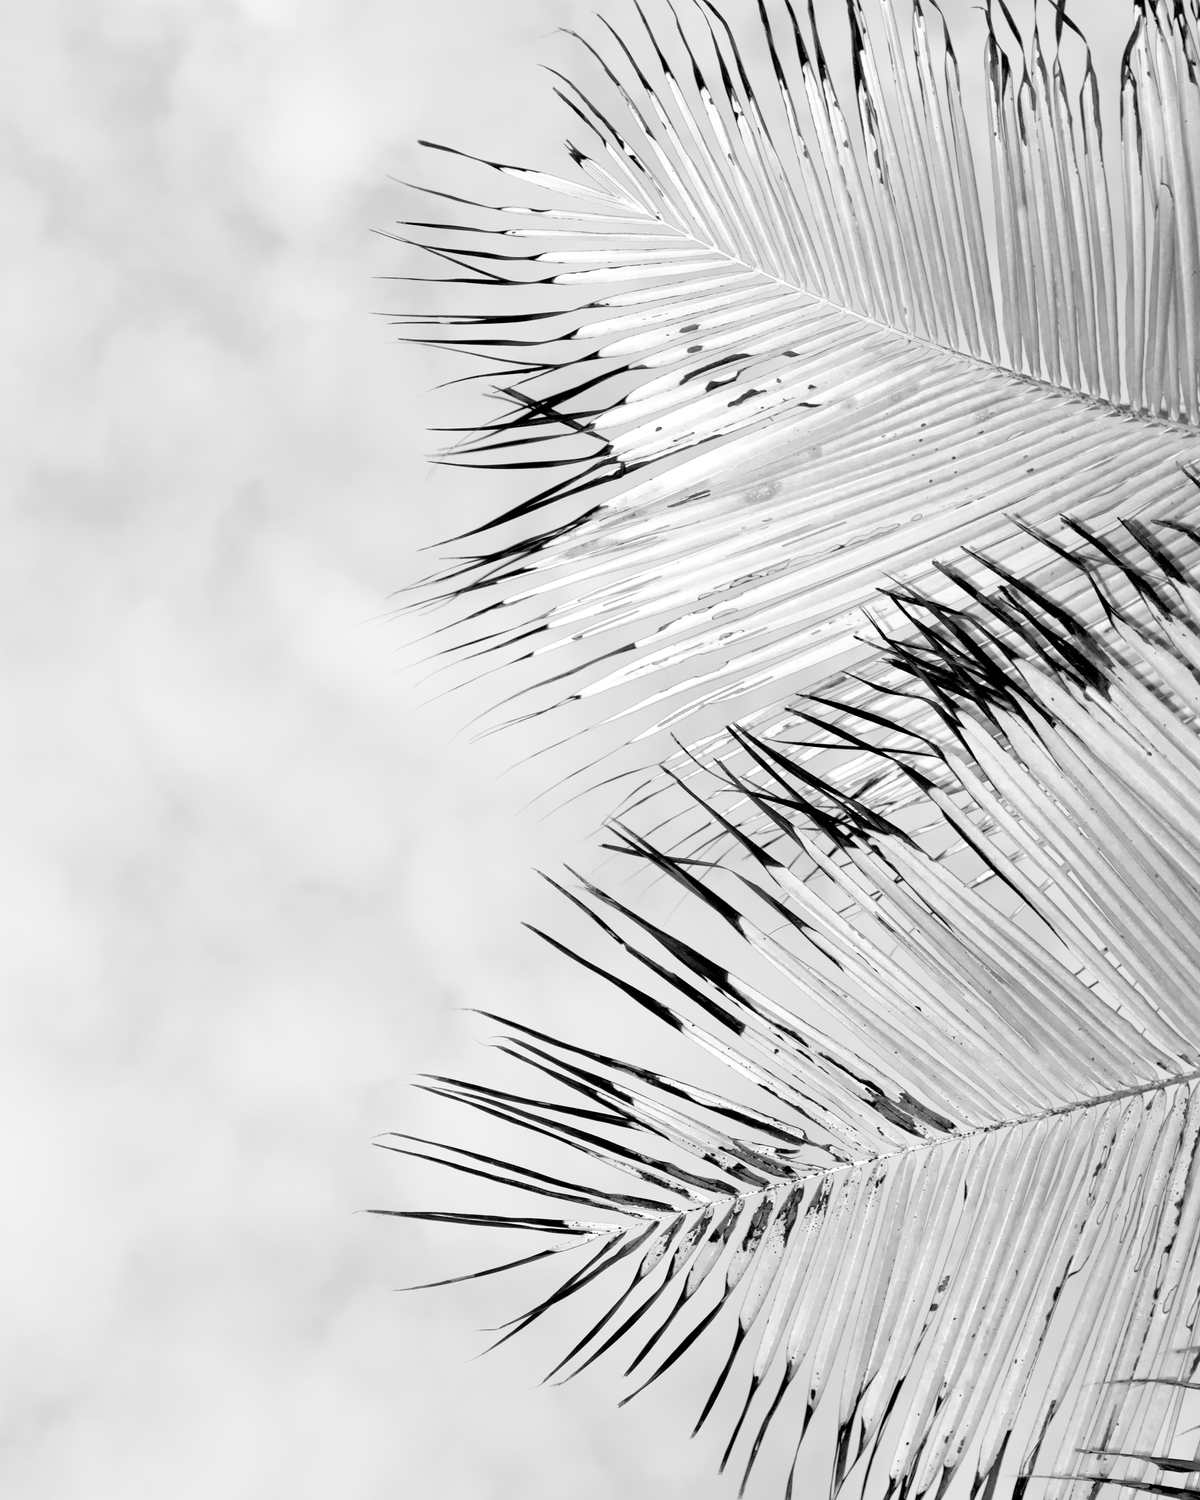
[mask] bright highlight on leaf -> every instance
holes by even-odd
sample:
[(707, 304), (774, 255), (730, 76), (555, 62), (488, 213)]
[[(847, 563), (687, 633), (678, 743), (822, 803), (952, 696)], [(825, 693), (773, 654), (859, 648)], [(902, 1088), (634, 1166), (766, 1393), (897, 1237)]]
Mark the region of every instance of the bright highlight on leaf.
[[(501, 1018), (503, 1051), (538, 1075), (530, 1095), (443, 1077), (425, 1088), (578, 1156), (580, 1175), (556, 1176), (489, 1153), (396, 1135), (389, 1148), (558, 1204), (562, 1218), (403, 1210), (401, 1215), (545, 1232), (560, 1241), (477, 1275), (579, 1251), (570, 1273), (500, 1333), (500, 1344), (583, 1292), (608, 1298), (547, 1369), (560, 1382), (606, 1357), (625, 1371), (627, 1402), (682, 1360), (710, 1362), (712, 1385), (695, 1424), (726, 1423), (724, 1461), (744, 1487), (766, 1450), (784, 1453), (787, 1494), (1097, 1496), (1105, 1486), (1172, 1495), (1197, 1483), (1180, 1416), (1200, 1368), (1200, 1006), (1200, 536), (1195, 468), (1200, 462), (1200, 6), (1139, 4), (1119, 80), (1099, 80), (1075, 15), (988, 5), (982, 58), (960, 63), (938, 6), (911, 0), (797, 12), (790, 0), (724, 6), (693, 0), (601, 19), (582, 46), (583, 78), (556, 86), (576, 133), (566, 177), (482, 162), (500, 191), (527, 190), (529, 205), (450, 194), (455, 220), (410, 226), (485, 310), (420, 316), (425, 338), (486, 356), (502, 413), (449, 450), (453, 461), (554, 470), (548, 485), (484, 529), (490, 539), (442, 580), (468, 623), (451, 654), (522, 661), (505, 714), (517, 718), (596, 698), (597, 753), (667, 759), (624, 798), (608, 846), (676, 887), (714, 938), (710, 949), (639, 914), (610, 880), (553, 882), (597, 930), (594, 948), (545, 939), (731, 1072), (728, 1096)], [(1105, 166), (1101, 103), (1119, 87), (1122, 131)], [(818, 1414), (832, 1411), (836, 1440), (827, 1473), (812, 1457)], [(744, 973), (717, 960), (741, 943)], [(834, 87), (844, 59), (853, 98)]]

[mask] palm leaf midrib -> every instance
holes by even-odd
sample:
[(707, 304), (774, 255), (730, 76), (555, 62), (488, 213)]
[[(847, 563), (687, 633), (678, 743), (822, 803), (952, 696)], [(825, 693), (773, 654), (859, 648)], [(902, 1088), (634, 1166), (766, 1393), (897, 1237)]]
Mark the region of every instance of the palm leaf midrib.
[[(731, 267), (739, 267), (788, 293), (799, 296), (901, 343), (960, 360), (966, 367), (999, 372), (1038, 392), (1072, 398), (1089, 407), (1124, 415), (1153, 426), (1194, 434), (1197, 429), (1182, 416), (1173, 420), (1169, 415), (1153, 413), (1097, 393), (1087, 392), (1014, 368), (1011, 364), (993, 360), (894, 324), (808, 288), (756, 260), (749, 259), (687, 225), (672, 222), (657, 208), (645, 217), (698, 248), (721, 258)], [(603, 299), (576, 310), (582, 312), (607, 305)], [(994, 271), (989, 266), (990, 292), (997, 295)], [(584, 324), (573, 337), (586, 337), (588, 325)], [(673, 288), (664, 290), (664, 300), (675, 294)], [(679, 283), (679, 295), (686, 294), (686, 283)], [(650, 269), (647, 276), (659, 274)], [(540, 254), (529, 259), (541, 260)], [(653, 132), (646, 132), (653, 141)]]
[[(682, 230), (681, 234), (699, 247), (721, 256), (730, 267), (740, 267), (789, 293), (826, 308), (833, 314), (861, 324), (896, 342), (961, 361), (964, 366), (1001, 374), (1037, 392), (1071, 399), (1091, 408), (1137, 420), (1151, 426), (1193, 434), (1198, 430), (1181, 417), (1177, 419), (1136, 408), (1129, 403), (1053, 382), (1015, 368), (894, 325), (819, 294), (690, 231)], [(608, 301), (602, 299), (577, 310), (581, 312), (608, 308)], [(585, 322), (572, 337), (588, 337), (588, 327)], [(666, 227), (675, 228), (659, 215), (656, 220)], [(661, 273), (648, 269), (647, 278)], [(681, 296), (686, 290), (686, 285), (681, 283)], [(680, 340), (692, 336), (680, 333)]]
[[(852, 1160), (813, 1169), (757, 1189), (732, 1188), (729, 1195), (750, 1200), (779, 1193), (794, 1185), (834, 1176), (875, 1164), (894, 1163), (907, 1156), (920, 1155), (1000, 1132), (1040, 1123), (1050, 1119), (1082, 1114), (1118, 1101), (1155, 1093), (1200, 1080), (1200, 1068), (1051, 1107), (1025, 1115), (954, 1131), (894, 1150), (865, 1154)], [(700, 1199), (689, 1209), (671, 1211), (658, 1216), (645, 1214), (646, 1219), (658, 1218), (665, 1222), (680, 1211), (691, 1212), (716, 1200)]]

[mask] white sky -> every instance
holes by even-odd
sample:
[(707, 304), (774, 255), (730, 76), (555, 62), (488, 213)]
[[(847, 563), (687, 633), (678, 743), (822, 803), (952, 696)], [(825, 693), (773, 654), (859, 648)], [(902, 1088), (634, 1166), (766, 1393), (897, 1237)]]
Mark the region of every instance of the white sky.
[(438, 1115), (405, 1085), (417, 1070), (488, 1072), (483, 1029), (454, 1008), (482, 1004), (570, 1034), (634, 1035), (637, 1026), (519, 929), (520, 918), (556, 920), (532, 867), (591, 860), (583, 811), (541, 822), (521, 808), (546, 782), (544, 762), (503, 773), (540, 735), (472, 744), (451, 737), (484, 698), (433, 704), (397, 652), (413, 627), (384, 620), (388, 594), (424, 571), (416, 551), (497, 507), (485, 483), (426, 464), (424, 426), (457, 410), (425, 392), (452, 369), (434, 356), (403, 352), (375, 312), (404, 306), (406, 289), (371, 278), (429, 271), (372, 234), (417, 206), (388, 176), (436, 181), (418, 135), (555, 170), (565, 122), (536, 63), (563, 57), (555, 26), (583, 24), (591, 6), (563, 0), (415, 4), (408, 0), (42, 1), (6, 8), (0, 57), (6, 506), (3, 908), (0, 1135), (8, 1224), (0, 1302), (0, 1490), (24, 1500), (311, 1500), (317, 1497), (576, 1500), (715, 1494), (720, 1433), (685, 1441), (706, 1384), (697, 1370), (617, 1414), (604, 1373), (563, 1391), (532, 1391), (569, 1325), (474, 1364), (478, 1327), (518, 1310), (502, 1282), (397, 1297), (390, 1288), (503, 1257), (453, 1233), (353, 1215), (362, 1206), (436, 1206), (449, 1200), (438, 1179), (369, 1147), (378, 1131), (437, 1129)]

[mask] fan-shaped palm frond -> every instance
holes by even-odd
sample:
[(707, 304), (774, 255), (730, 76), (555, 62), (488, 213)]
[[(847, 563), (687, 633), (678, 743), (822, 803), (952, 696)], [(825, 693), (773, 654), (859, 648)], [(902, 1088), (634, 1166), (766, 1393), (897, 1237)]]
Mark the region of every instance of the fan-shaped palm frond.
[[(1196, 461), (1200, 456), (1200, 8), (1140, 3), (1121, 71), (1121, 182), (1114, 235), (1099, 86), (1084, 39), (1061, 5), (1024, 39), (1003, 2), (983, 17), (988, 191), (949, 33), (936, 5), (846, 5), (854, 113), (844, 112), (813, 9), (758, 0), (733, 24), (708, 0), (650, 19), (635, 2), (628, 29), (582, 41), (596, 84), (558, 90), (583, 131), (570, 178), (483, 162), (541, 199), (521, 208), (441, 193), (470, 224), (423, 223), (424, 244), (498, 305), (487, 311), (421, 315), (433, 339), (499, 359), (503, 414), (452, 450), (461, 460), (556, 471), (555, 482), (494, 522), (516, 535), (447, 572), (444, 591), (469, 602), (465, 654), (532, 661), (520, 714), (607, 693), (599, 715), (646, 754), (682, 724), (688, 739), (639, 798), (667, 791), (657, 835), (638, 828), (631, 798), (610, 845), (678, 886), (745, 963), (649, 920), (592, 879), (561, 890), (598, 928), (608, 959), (547, 939), (733, 1072), (723, 1093), (505, 1021), (504, 1051), (565, 1090), (556, 1101), (439, 1077), (432, 1091), (590, 1158), (587, 1184), (480, 1152), (397, 1137), (394, 1149), (569, 1205), (582, 1218), (417, 1215), (554, 1233), (563, 1242), (512, 1265), (586, 1248), (588, 1259), (503, 1334), (507, 1339), (589, 1287), (611, 1298), (552, 1373), (565, 1379), (623, 1345), (637, 1394), (698, 1344), (714, 1345), (711, 1398), (731, 1407), (727, 1456), (749, 1476), (764, 1442), (790, 1443), (794, 1480), (817, 1409), (837, 1407), (832, 1485), (875, 1483), (891, 1497), (997, 1492), (1002, 1467), (1051, 1496), (1095, 1494), (1104, 1483), (1171, 1494), (1170, 1476), (1200, 1472), (1170, 1447), (1198, 1367), (1200, 1093), (1200, 609)], [(840, 656), (843, 669), (818, 687), (814, 669)]]

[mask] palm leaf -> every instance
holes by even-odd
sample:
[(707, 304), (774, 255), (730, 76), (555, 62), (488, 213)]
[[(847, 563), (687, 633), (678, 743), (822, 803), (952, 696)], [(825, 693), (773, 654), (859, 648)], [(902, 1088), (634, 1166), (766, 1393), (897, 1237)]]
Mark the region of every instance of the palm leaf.
[[(616, 847), (665, 874), (782, 977), (777, 995), (753, 984), (587, 880), (569, 894), (628, 961), (603, 965), (548, 940), (755, 1086), (751, 1105), (503, 1020), (505, 1051), (561, 1088), (569, 1104), (442, 1078), (428, 1086), (495, 1119), (555, 1140), (633, 1180), (623, 1194), (456, 1150), (443, 1159), (564, 1202), (592, 1218), (511, 1222), (587, 1239), (594, 1258), (509, 1328), (508, 1337), (603, 1276), (611, 1306), (555, 1367), (570, 1375), (620, 1345), (637, 1393), (706, 1339), (733, 1432), (726, 1455), (748, 1476), (765, 1440), (785, 1443), (811, 1485), (803, 1441), (823, 1401), (837, 1407), (834, 1489), (876, 1462), (897, 1496), (941, 1495), (969, 1455), (975, 1489), (995, 1485), (1006, 1456), (1024, 1478), (1050, 1475), (1046, 1495), (1085, 1494), (1095, 1482), (1142, 1484), (1171, 1440), (1183, 1387), (1200, 1365), (1193, 1328), (1200, 1285), (1200, 1049), (1194, 996), (1200, 987), (1200, 592), (1181, 576), (1121, 560), (1145, 585), (1140, 611), (1110, 609), (1111, 626), (1097, 631), (1058, 607), (1016, 609), (1004, 590), (965, 609), (914, 601), (921, 634), (882, 649), (901, 680), (942, 718), (946, 740), (915, 743), (902, 722), (867, 724), (850, 753), (871, 756), (914, 785), (913, 816), (896, 821), (801, 765), (792, 743), (741, 736), (756, 773), (744, 778), (714, 767), (787, 841), (787, 856), (734, 829), (757, 873), (722, 877), (619, 827)], [(1103, 591), (1106, 564), (1085, 571)]]
[[(777, 701), (799, 674), (846, 651), (877, 586), (891, 576), (930, 587), (930, 558), (973, 544), (1020, 571), (1032, 555), (1012, 516), (1045, 526), (1063, 512), (1102, 525), (1123, 514), (1186, 519), (1196, 504), (1185, 470), (1197, 457), (1195, 281), (1199, 255), (1191, 160), (1200, 149), (1196, 25), (1190, 6), (1141, 8), (1122, 74), (1126, 294), (1121, 302), (1094, 68), (1072, 25), (1049, 61), (1034, 29), (1026, 58), (989, 23), (982, 77), (989, 103), (991, 192), (979, 187), (954, 54), (937, 10), (914, 5), (908, 41), (889, 0), (869, 26), (857, 0), (848, 5), (856, 112), (841, 110), (811, 8), (808, 32), (791, 7), (745, 6), (743, 44), (713, 6), (698, 1), (654, 27), (638, 8), (624, 38), (607, 28), (583, 45), (596, 87), (559, 87), (579, 136), (574, 180), (492, 164), (491, 175), (524, 183), (541, 203), (466, 210), (467, 223), (421, 225), (422, 240), (487, 293), (488, 311), (417, 316), (429, 339), (501, 359), (501, 412), (446, 460), (545, 470), (554, 482), (482, 529), (516, 533), (446, 574), (446, 588), (469, 605), (466, 654), (527, 660), (517, 714), (595, 698), (590, 716), (658, 756), (663, 732)], [(1083, 82), (1073, 106), (1065, 79), (1072, 63)], [(994, 250), (982, 216), (991, 203)]]
[(559, 1243), (479, 1274), (583, 1249), (588, 1259), (503, 1332), (501, 1343), (584, 1291), (608, 1300), (550, 1373), (561, 1380), (624, 1348), (635, 1394), (707, 1342), (715, 1379), (697, 1426), (721, 1403), (743, 1488), (765, 1444), (783, 1443), (791, 1478), (811, 1489), (816, 1414), (834, 1409), (830, 1482), (902, 1497), (998, 1491), (1002, 1472), (1051, 1496), (1094, 1495), (1106, 1483), (1160, 1494), (1195, 1465), (1171, 1450), (1196, 1369), (1200, 1053), (1193, 996), (1200, 978), (1200, 594), (1196, 591), (1197, 321), (1200, 58), (1195, 4), (1140, 5), (1121, 70), (1121, 188), (1115, 235), (1097, 81), (1086, 43), (1062, 6), (1024, 38), (1005, 4), (985, 13), (986, 154), (977, 149), (949, 36), (937, 7), (847, 4), (855, 111), (843, 112), (812, 6), (747, 4), (737, 29), (707, 0), (582, 41), (592, 80), (557, 90), (581, 132), (568, 178), (472, 159), (534, 197), (524, 206), (437, 192), (461, 220), (409, 226), (494, 309), (421, 315), (425, 336), (498, 362), (501, 413), (451, 449), (452, 460), (552, 471), (552, 483), (484, 528), (487, 549), (444, 574), (467, 626), (451, 655), (526, 660), (518, 717), (596, 697), (603, 752), (660, 757), (668, 730), (688, 738), (623, 804), (610, 847), (679, 889), (699, 913), (700, 938), (652, 921), (590, 879), (559, 889), (592, 922), (609, 957), (547, 940), (730, 1071), (728, 1088), (702, 1086), (505, 1021), (501, 1050), (557, 1087), (556, 1098), (438, 1077), (427, 1088), (590, 1161), (585, 1181), (482, 1152), (398, 1136), (392, 1149), (561, 1204), (573, 1218), (421, 1211), (414, 1216), (552, 1234)]

